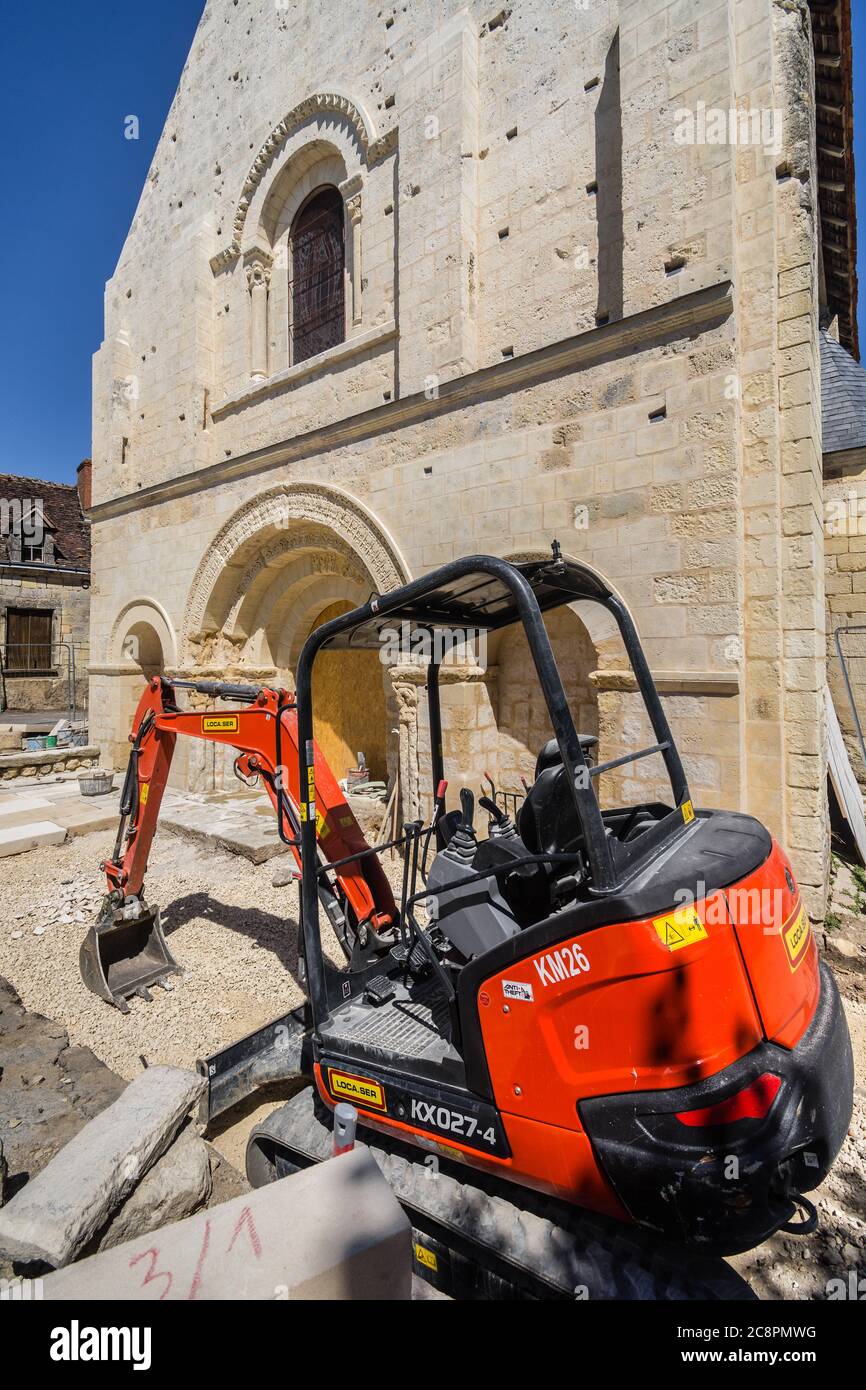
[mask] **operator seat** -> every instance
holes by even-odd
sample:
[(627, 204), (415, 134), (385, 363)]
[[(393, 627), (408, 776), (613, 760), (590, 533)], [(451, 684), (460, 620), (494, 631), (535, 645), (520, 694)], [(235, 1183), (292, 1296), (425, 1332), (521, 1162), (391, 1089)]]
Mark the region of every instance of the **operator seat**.
[[(535, 777), (537, 780), (542, 771), (552, 766), (561, 765), (562, 759), (557, 740), (553, 737), (544, 744), (538, 755), (535, 770)], [(595, 761), (594, 751), (598, 744), (598, 738), (594, 736), (579, 734), (578, 739), (588, 766), (593, 766)]]
[[(551, 738), (542, 748), (537, 759), (535, 780), (518, 815), (517, 830), (531, 854), (571, 853), (583, 843), (583, 835), (557, 741)], [(598, 738), (588, 735), (578, 735), (587, 763), (591, 765), (593, 751), (598, 743)]]

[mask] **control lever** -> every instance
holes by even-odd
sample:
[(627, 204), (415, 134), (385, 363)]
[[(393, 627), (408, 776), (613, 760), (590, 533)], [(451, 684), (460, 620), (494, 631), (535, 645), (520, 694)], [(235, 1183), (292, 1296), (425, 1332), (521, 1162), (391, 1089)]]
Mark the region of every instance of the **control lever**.
[(470, 788), (464, 787), (460, 789), (461, 816), (461, 826), (463, 829), (471, 832), (473, 829), (474, 812), (475, 800), (474, 795)]
[(484, 809), (495, 823), (496, 825), (501, 826), (504, 821), (508, 819), (507, 814), (490, 798), (486, 796), (479, 797), (479, 806)]

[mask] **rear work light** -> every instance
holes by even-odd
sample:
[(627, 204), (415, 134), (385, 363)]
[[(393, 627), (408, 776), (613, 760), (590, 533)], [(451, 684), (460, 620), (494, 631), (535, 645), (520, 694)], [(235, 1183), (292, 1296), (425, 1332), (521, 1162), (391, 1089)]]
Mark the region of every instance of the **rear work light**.
[(762, 1119), (766, 1117), (781, 1086), (781, 1078), (769, 1072), (761, 1075), (747, 1087), (725, 1100), (705, 1108), (680, 1112), (675, 1116), (682, 1124), (691, 1127), (709, 1127), (727, 1125), (746, 1119)]

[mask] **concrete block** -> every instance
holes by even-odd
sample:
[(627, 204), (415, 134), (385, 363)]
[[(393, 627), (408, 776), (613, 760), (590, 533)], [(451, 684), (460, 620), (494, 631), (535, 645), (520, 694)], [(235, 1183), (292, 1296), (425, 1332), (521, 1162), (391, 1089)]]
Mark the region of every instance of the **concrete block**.
[(50, 821), (31, 821), (23, 825), (12, 825), (0, 829), (0, 858), (27, 852), (40, 846), (61, 844), (65, 841), (67, 833), (65, 829)]
[(11, 1260), (41, 1261), (59, 1268), (68, 1263), (104, 1225), (107, 1219), (166, 1148), (204, 1089), (204, 1079), (184, 1070), (156, 1065), (136, 1078), (116, 1101), (87, 1124), (0, 1212), (0, 1250)]
[(91, 1257), (44, 1278), (43, 1295), (46, 1300), (112, 1300), (144, 1302), (150, 1300), (408, 1300), (411, 1296), (411, 1227), (367, 1147), (357, 1144), (354, 1150), (116, 1248)]

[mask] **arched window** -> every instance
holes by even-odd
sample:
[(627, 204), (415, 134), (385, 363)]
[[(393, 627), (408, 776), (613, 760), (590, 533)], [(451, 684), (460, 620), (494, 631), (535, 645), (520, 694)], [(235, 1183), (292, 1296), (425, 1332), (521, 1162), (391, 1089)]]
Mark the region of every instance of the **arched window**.
[(345, 257), (343, 200), (338, 190), (331, 186), (320, 189), (307, 200), (296, 215), (291, 232), (292, 260), (291, 310), (292, 318), (292, 362), (299, 363), (344, 341), (345, 337)]

